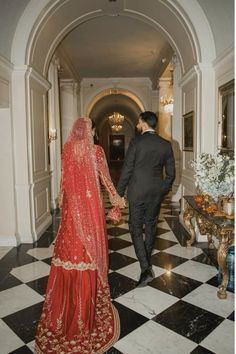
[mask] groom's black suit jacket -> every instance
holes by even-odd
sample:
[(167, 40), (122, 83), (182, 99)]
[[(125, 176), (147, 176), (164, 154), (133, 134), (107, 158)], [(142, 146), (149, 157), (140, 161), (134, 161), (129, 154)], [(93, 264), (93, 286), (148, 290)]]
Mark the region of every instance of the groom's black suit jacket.
[[(155, 132), (147, 132), (132, 139), (129, 145), (126, 155), (120, 179), (117, 188), (118, 194), (123, 197), (127, 186), (128, 188), (128, 199), (130, 203), (137, 202), (153, 202), (151, 201), (161, 202), (165, 194), (168, 193), (175, 178), (175, 163), (172, 148), (170, 142), (157, 135)], [(163, 169), (165, 171), (165, 175), (163, 178)]]

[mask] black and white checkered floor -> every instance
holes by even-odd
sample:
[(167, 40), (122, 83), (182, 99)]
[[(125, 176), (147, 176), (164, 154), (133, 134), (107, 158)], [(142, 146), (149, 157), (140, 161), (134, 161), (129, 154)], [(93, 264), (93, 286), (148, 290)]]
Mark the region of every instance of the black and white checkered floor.
[[(158, 233), (152, 260), (155, 279), (145, 288), (135, 288), (140, 272), (139, 266), (131, 240), (127, 225), (128, 213), (127, 208), (123, 213), (124, 222), (116, 227), (107, 222), (108, 230), (110, 261), (109, 281), (112, 299), (119, 312), (121, 321), (121, 334), (118, 342), (106, 354), (186, 354), (190, 353), (201, 354), (213, 353), (220, 354), (234, 354), (234, 294), (230, 291), (226, 300), (219, 300), (216, 294), (217, 288), (217, 270), (212, 262), (210, 252), (198, 245), (189, 249), (185, 248), (187, 233), (178, 222), (178, 205), (167, 200), (163, 203), (158, 223)], [(53, 248), (53, 243), (60, 220), (59, 214), (53, 217), (53, 223), (36, 244), (24, 244), (16, 248), (0, 247), (0, 354), (14, 353), (19, 354), (32, 353), (36, 326), (41, 312)], [(105, 205), (109, 206), (107, 199)]]

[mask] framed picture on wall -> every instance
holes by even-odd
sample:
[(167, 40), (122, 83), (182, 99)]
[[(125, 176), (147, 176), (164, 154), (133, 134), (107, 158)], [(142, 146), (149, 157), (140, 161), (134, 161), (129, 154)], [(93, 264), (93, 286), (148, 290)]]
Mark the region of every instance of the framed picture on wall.
[(235, 131), (234, 98), (234, 80), (233, 80), (219, 87), (219, 110), (218, 133), (218, 147), (222, 153), (230, 154), (233, 158), (234, 152), (234, 147), (235, 143), (234, 142), (235, 138), (234, 135)]
[(192, 111), (190, 112), (189, 112), (184, 115), (183, 116), (183, 150), (186, 151), (193, 151), (194, 141), (194, 112)]

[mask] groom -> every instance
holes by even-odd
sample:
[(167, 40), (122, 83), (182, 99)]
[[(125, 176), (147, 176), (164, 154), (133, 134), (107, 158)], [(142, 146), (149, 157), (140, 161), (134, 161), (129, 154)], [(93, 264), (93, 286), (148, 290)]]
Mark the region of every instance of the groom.
[[(141, 274), (138, 282), (137, 287), (141, 287), (147, 285), (154, 277), (151, 264), (151, 256), (153, 249), (156, 236), (157, 226), (157, 219), (159, 214), (161, 203), (165, 195), (168, 193), (175, 178), (175, 163), (172, 148), (170, 143), (156, 134), (155, 130), (157, 123), (157, 117), (153, 112), (147, 111), (140, 114), (140, 116), (137, 128), (141, 135), (134, 138), (130, 143), (125, 159), (121, 175), (117, 188), (118, 194), (123, 198), (127, 186), (128, 188), (129, 214), (129, 228), (137, 257), (139, 261), (141, 269)], [(143, 240), (143, 227), (145, 224), (145, 240)], [(163, 169), (166, 173), (163, 179)]]

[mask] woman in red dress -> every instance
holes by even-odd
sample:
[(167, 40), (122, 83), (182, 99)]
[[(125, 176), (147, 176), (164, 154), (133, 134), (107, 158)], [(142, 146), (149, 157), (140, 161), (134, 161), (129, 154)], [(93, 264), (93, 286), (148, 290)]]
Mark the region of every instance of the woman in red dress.
[(90, 118), (79, 118), (74, 124), (68, 140), (65, 144), (62, 156), (62, 176), (61, 189), (63, 196), (61, 222), (55, 244), (51, 267), (42, 314), (38, 326), (35, 341), (35, 354), (64, 354), (69, 353), (82, 354), (98, 354), (103, 353), (110, 348), (119, 337), (120, 327), (118, 314), (111, 302), (107, 276), (108, 270), (108, 253), (105, 216), (102, 196), (99, 181), (103, 184), (108, 192), (112, 205), (124, 207), (124, 200), (118, 196), (111, 180), (104, 152), (100, 146), (94, 145), (92, 135), (91, 122)]

